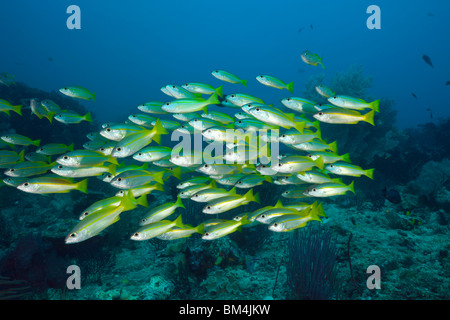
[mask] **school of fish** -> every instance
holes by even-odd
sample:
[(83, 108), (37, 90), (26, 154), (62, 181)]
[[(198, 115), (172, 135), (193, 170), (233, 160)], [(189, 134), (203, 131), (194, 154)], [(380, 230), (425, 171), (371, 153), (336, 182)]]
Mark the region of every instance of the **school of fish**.
[[(351, 163), (349, 154), (339, 155), (336, 141), (330, 143), (321, 136), (320, 122), (335, 124), (356, 124), (362, 121), (375, 125), (374, 116), (379, 110), (379, 100), (368, 102), (356, 97), (340, 95), (323, 85), (318, 85), (315, 90), (330, 103), (325, 105), (296, 96), (289, 96), (281, 100), (281, 107), (266, 103), (261, 98), (243, 93), (240, 89), (247, 86), (247, 81), (227, 71), (217, 69), (210, 74), (216, 79), (231, 84), (232, 93), (224, 95), (223, 85), (215, 86), (206, 83), (190, 82), (180, 85), (169, 84), (160, 88), (168, 97), (166, 102), (150, 101), (137, 106), (139, 113), (131, 114), (125, 122), (103, 124), (101, 130), (87, 134), (88, 140), (77, 150), (73, 144), (50, 143), (42, 145), (40, 139), (33, 139), (16, 133), (0, 136), (0, 168), (4, 168), (4, 184), (25, 192), (38, 194), (65, 193), (75, 190), (88, 193), (88, 179), (95, 177), (116, 188), (116, 194), (91, 204), (79, 213), (79, 222), (67, 233), (66, 244), (79, 243), (97, 235), (120, 219), (122, 213), (143, 205), (148, 210), (129, 237), (133, 240), (147, 240), (155, 237), (164, 240), (174, 240), (198, 234), (205, 240), (217, 239), (248, 227), (263, 223), (273, 232), (288, 232), (305, 226), (311, 221), (319, 221), (326, 216), (319, 198), (355, 193), (354, 182), (343, 184), (342, 177), (365, 177), (373, 179), (373, 169), (365, 169)], [(90, 113), (81, 115), (69, 110), (62, 110), (54, 101), (30, 99), (31, 113), (52, 123), (53, 119), (68, 125), (92, 120)], [(247, 204), (260, 201), (256, 186), (271, 184), (289, 186), (272, 206), (266, 206), (250, 212), (243, 210)], [(153, 192), (164, 192), (164, 182), (172, 176), (179, 180), (177, 199), (153, 208), (147, 201), (147, 195)], [(196, 226), (183, 223), (184, 200), (202, 203), (206, 221)], [(181, 144), (174, 147), (161, 145), (163, 136), (169, 134), (187, 137), (200, 136), (208, 145), (194, 150)], [(294, 82), (285, 82), (273, 76), (262, 74), (254, 78), (262, 85), (294, 93)], [(67, 86), (60, 89), (62, 94), (78, 99), (95, 100), (96, 94), (80, 86)], [(11, 111), (22, 116), (22, 105), (14, 105), (0, 98), (0, 111), (11, 117)], [(300, 56), (304, 62), (313, 66), (324, 65), (318, 55), (306, 51)], [(11, 85), (13, 77), (4, 73), (2, 80), (5, 85)], [(230, 218), (227, 212), (238, 207), (242, 209), (240, 214)], [(306, 202), (282, 202), (282, 198), (310, 200)], [(279, 153), (281, 148), (289, 149), (286, 153)], [(32, 147), (32, 152), (24, 153)]]

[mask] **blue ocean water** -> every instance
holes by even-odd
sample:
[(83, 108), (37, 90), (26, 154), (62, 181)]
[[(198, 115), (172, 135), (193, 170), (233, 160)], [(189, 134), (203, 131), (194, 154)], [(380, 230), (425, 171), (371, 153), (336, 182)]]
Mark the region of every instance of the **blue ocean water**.
[[(143, 102), (172, 100), (159, 89), (166, 85), (199, 82), (223, 87), (224, 94), (248, 93), (281, 108), (280, 100), (291, 95), (314, 99), (313, 84), (352, 86), (363, 88), (367, 100), (381, 99), (380, 113), (375, 115), (375, 128), (366, 123), (359, 124), (360, 130), (338, 130), (325, 124), (321, 129), (329, 142), (338, 141), (339, 154), (349, 153), (353, 163), (366, 169), (375, 168), (375, 180), (360, 176), (355, 184), (362, 197), (347, 195), (322, 201), (328, 218), (322, 226), (334, 234), (339, 252), (327, 251), (338, 256), (340, 290), (323, 290), (324, 296), (310, 296), (291, 284), (296, 271), (285, 247), (308, 246), (307, 242), (263, 230), (238, 232), (206, 246), (190, 238), (185, 242), (138, 244), (128, 239), (136, 226), (134, 218), (122, 219), (110, 231), (68, 250), (62, 238), (76, 224), (79, 213), (93, 202), (114, 194), (97, 180), (93, 182), (87, 195), (75, 192), (46, 196), (27, 194), (7, 186), (1, 188), (3, 214), (20, 215), (23, 222), (8, 227), (9, 217), (3, 217), (0, 277), (18, 280), (27, 282), (27, 295), (13, 294), (3, 296), (23, 299), (260, 299), (271, 297), (277, 299), (304, 298), (357, 299), (448, 299), (448, 227), (450, 203), (449, 178), (449, 109), (446, 100), (450, 87), (450, 45), (448, 41), (450, 3), (442, 1), (233, 1), (219, 3), (208, 1), (77, 1), (39, 1), (3, 2), (0, 6), (1, 50), (0, 71), (13, 75), (15, 82), (27, 85), (22, 87), (0, 85), (0, 98), (22, 105), (21, 99), (46, 98), (44, 92), (60, 98), (66, 105), (93, 114), (94, 124), (66, 125), (39, 120), (23, 108), (32, 123), (15, 115), (2, 115), (1, 135), (14, 131), (46, 142), (73, 143), (81, 150), (87, 133), (100, 130), (100, 125), (109, 122), (124, 122)], [(68, 290), (65, 285), (67, 274), (49, 267), (37, 271), (32, 256), (39, 260), (48, 255), (60, 267), (75, 263), (96, 274), (82, 280), (90, 290)], [(263, 186), (255, 187), (265, 205), (274, 205), (286, 187), (264, 182)], [(82, 86), (97, 94), (95, 101), (67, 98), (57, 91), (71, 85)], [(254, 78), (264, 73), (294, 84), (294, 93), (264, 86)], [(151, 208), (176, 199), (176, 180), (170, 180), (164, 192), (147, 197)], [(366, 270), (369, 265), (379, 265), (382, 273), (382, 290), (366, 288)], [(216, 69), (226, 70), (248, 80), (248, 87), (223, 82), (210, 75)], [(55, 212), (63, 211), (45, 223), (35, 217), (29, 219), (23, 215), (38, 212), (49, 203)], [(303, 63), (300, 53), (308, 49), (323, 58), (324, 69)], [(69, 5), (80, 7), (81, 29), (68, 29)], [(202, 222), (201, 207), (187, 201), (188, 223), (194, 224)], [(378, 5), (381, 29), (368, 29), (369, 5)], [(234, 209), (236, 214), (259, 209), (256, 204)], [(124, 265), (136, 254), (140, 255), (127, 270)], [(240, 109), (216, 108), (231, 115)], [(432, 66), (423, 59), (424, 54), (431, 59)], [(186, 173), (182, 180), (190, 178), (193, 173)], [(123, 236), (112, 236), (123, 230)], [(161, 119), (173, 119), (165, 114)], [(433, 262), (426, 259), (431, 254)]]

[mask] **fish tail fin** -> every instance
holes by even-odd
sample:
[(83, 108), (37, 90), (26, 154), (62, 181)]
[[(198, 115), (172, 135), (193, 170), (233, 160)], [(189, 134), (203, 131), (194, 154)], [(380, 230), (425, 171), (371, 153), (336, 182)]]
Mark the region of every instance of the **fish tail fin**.
[(23, 150), (18, 154), (19, 156), (19, 162), (23, 162), (25, 159), (24, 157), (25, 153), (25, 149), (21, 149)]
[(321, 203), (316, 206), (317, 212), (317, 214), (318, 216), (327, 217), (323, 208), (323, 204)]
[(40, 139), (32, 141), (32, 144), (38, 147), (40, 144), (41, 140)]
[(145, 195), (143, 195), (136, 200), (136, 204), (144, 207), (148, 207), (149, 205), (147, 198), (147, 196)]
[(241, 84), (245, 86), (246, 88), (247, 86), (247, 80), (241, 80)]
[(175, 201), (175, 206), (178, 207), (185, 208), (184, 204), (183, 203), (181, 198), (179, 197), (178, 196), (176, 203)]
[(159, 172), (152, 174), (153, 180), (157, 182), (158, 183), (162, 184), (164, 183), (163, 180), (163, 176), (164, 172), (160, 171), (162, 172)]
[(109, 162), (116, 165), (119, 165), (117, 159), (114, 157), (110, 155), (106, 157), (108, 158), (107, 161)]
[(89, 122), (92, 122), (92, 117), (90, 112), (88, 112), (84, 117), (85, 120)]
[(288, 91), (292, 93), (293, 93), (293, 90), (294, 82), (291, 82), (286, 85)]
[(204, 223), (201, 223), (201, 224), (194, 228), (195, 232), (201, 234), (205, 233), (204, 232)]
[(88, 188), (88, 179), (85, 179), (77, 183), (76, 184), (76, 189), (86, 194), (88, 193), (87, 186)]
[(330, 150), (334, 152), (335, 153), (337, 153), (337, 141), (335, 141), (333, 142), (328, 145)]
[(2, 112), (6, 113), (9, 117), (10, 115), (10, 114), (9, 110), (5, 110)]
[(74, 143), (72, 143), (68, 146), (68, 150), (70, 151), (73, 151), (74, 149)]
[(270, 183), (273, 183), (273, 180), (271, 176), (268, 175), (264, 177), (264, 180)]
[(124, 196), (123, 196), (119, 205), (122, 206), (123, 210), (123, 211), (127, 211), (132, 210), (135, 208), (136, 208), (137, 204), (135, 200), (131, 191), (128, 191), (124, 193)]
[(341, 160), (346, 162), (351, 163), (350, 155), (351, 154), (347, 153), (341, 156)]
[(14, 105), (16, 106), (12, 106), (12, 110), (21, 116), (22, 116), (22, 111), (21, 113), (22, 105)]
[(321, 170), (323, 170), (324, 164), (323, 159), (320, 155), (315, 161), (314, 159), (314, 162), (316, 166), (317, 167)]
[(215, 93), (209, 97), (206, 102), (207, 102), (207, 105), (214, 104), (220, 104), (220, 101), (219, 101), (216, 93)]
[(373, 180), (374, 179), (373, 176), (374, 172), (374, 168), (370, 169), (365, 170), (365, 175), (371, 179)]
[(231, 195), (235, 195), (236, 193), (236, 186), (235, 186), (231, 189), (230, 190), (228, 193)]
[(174, 221), (176, 227), (183, 228), (184, 224), (183, 226), (182, 218), (182, 215), (180, 214)]
[(376, 100), (370, 103), (370, 107), (376, 112), (379, 112), (379, 108), (380, 100), (381, 99)]
[(219, 97), (223, 97), (223, 86), (221, 86), (217, 88), (216, 91), (216, 92)]
[(348, 186), (350, 191), (354, 193), (355, 195), (356, 193), (354, 187), (354, 181), (352, 181)]
[(155, 189), (153, 190), (162, 191), (163, 193), (164, 189), (163, 184), (157, 183), (155, 185)]
[(116, 175), (116, 165), (112, 163), (111, 165), (110, 163), (110, 165), (106, 167), (108, 173), (109, 173), (114, 176)]
[(181, 167), (177, 167), (171, 170), (173, 176), (179, 180), (181, 180), (181, 173), (182, 175)]
[(303, 131), (305, 127), (305, 122), (301, 121), (297, 122), (295, 122), (295, 129), (301, 133), (303, 133)]
[(45, 117), (48, 119), (51, 124), (52, 124), (53, 118), (56, 114), (56, 112), (49, 112)]
[(320, 209), (323, 212), (322, 204), (319, 204), (319, 205), (311, 209), (310, 214), (311, 220), (322, 221), (320, 218)]
[(163, 134), (167, 134), (168, 132), (163, 126), (159, 118), (156, 121), (155, 125), (152, 130), (152, 131), (154, 134), (153, 138), (151, 138), (159, 144), (161, 143), (161, 135)]
[(275, 205), (274, 208), (283, 208), (284, 207), (282, 202), (280, 198)]
[(375, 126), (374, 119), (375, 110), (373, 110), (364, 115), (363, 120), (364, 121), (369, 123), (374, 126)]

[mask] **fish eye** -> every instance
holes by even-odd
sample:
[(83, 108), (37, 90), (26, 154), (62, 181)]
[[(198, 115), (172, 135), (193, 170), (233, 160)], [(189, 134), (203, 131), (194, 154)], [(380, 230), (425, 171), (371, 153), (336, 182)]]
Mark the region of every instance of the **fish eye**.
[(264, 213), (262, 216), (261, 214), (261, 218), (265, 218), (265, 217)]
[(137, 115), (132, 115), (133, 118), (137, 117), (135, 116)]
[(323, 112), (318, 112), (319, 117), (320, 116), (323, 115)]
[(118, 183), (119, 182), (122, 181), (122, 178), (118, 177), (120, 178), (117, 178)]
[(242, 181), (239, 181), (236, 183), (241, 184), (242, 184)]
[(197, 194), (195, 194), (194, 197), (199, 197), (199, 195)]
[(237, 122), (241, 124), (243, 122), (240, 120)]
[(233, 98), (236, 96), (233, 94), (230, 96)]
[(78, 235), (76, 233), (72, 233), (72, 235), (71, 233), (69, 237), (74, 238)]
[(217, 70), (213, 71), (216, 73), (219, 73), (219, 71)]
[(336, 99), (338, 97), (334, 96), (333, 95), (333, 99)]
[(82, 216), (87, 216), (88, 214), (87, 210), (86, 212), (83, 213)]
[[(112, 178), (113, 176), (112, 175), (108, 175), (107, 178)], [(123, 191), (119, 191), (122, 193), (123, 193)]]
[(111, 130), (109, 127), (105, 130), (108, 132), (112, 131)]
[(174, 85), (172, 85), (172, 88), (176, 88), (176, 86)]
[(256, 108), (256, 111), (260, 111), (260, 108)]
[(263, 78), (263, 75), (258, 76), (261, 78)]
[(146, 220), (147, 219), (143, 219), (140, 221), (144, 223)]
[(100, 151), (105, 151), (105, 148), (102, 147), (101, 149), (100, 147)]
[(137, 154), (140, 156), (142, 156), (142, 153), (140, 152)]
[(64, 156), (63, 158), (64, 160), (68, 160), (70, 158), (68, 156)]
[(315, 188), (312, 189), (313, 193), (314, 192), (318, 190)]
[(263, 165), (260, 167), (265, 168), (266, 168), (266, 165)]
[(138, 237), (139, 235), (139, 233), (137, 232), (133, 234), (134, 237)]
[(330, 164), (329, 167), (332, 168), (334, 167), (333, 164)]
[(44, 149), (43, 148), (39, 148), (38, 151), (43, 151)]
[(278, 163), (278, 166), (281, 167), (282, 165), (282, 163)]
[(64, 166), (60, 165), (59, 164), (58, 169), (62, 169), (63, 167)]
[(164, 105), (168, 105), (167, 106), (171, 104), (168, 102)]
[(29, 184), (30, 183), (26, 182), (23, 184), (25, 187), (29, 185)]
[(208, 166), (208, 164), (205, 164), (204, 167), (207, 168)]
[(284, 134), (282, 135), (280, 136), (282, 137), (286, 137), (286, 135)]
[(211, 209), (211, 206), (207, 206), (206, 209)]
[(203, 235), (205, 236), (209, 236), (209, 233), (207, 232)]
[(278, 223), (274, 223), (273, 226), (276, 227), (278, 226)]
[(292, 98), (287, 98), (286, 101), (290, 101), (291, 99)]
[(122, 148), (120, 147), (119, 146), (116, 150), (120, 152), (121, 150), (122, 152)]

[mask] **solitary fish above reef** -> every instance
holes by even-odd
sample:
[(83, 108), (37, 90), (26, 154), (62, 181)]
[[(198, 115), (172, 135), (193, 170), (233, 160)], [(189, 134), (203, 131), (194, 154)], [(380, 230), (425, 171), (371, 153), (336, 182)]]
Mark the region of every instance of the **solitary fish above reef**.
[(87, 89), (80, 86), (67, 86), (69, 87), (64, 87), (58, 90), (62, 93), (68, 96), (81, 99), (88, 100), (95, 100), (96, 94), (97, 93), (92, 93)]
[(320, 57), (316, 54), (308, 50), (305, 50), (301, 55), (302, 60), (306, 63), (310, 65), (316, 66), (320, 64), (321, 65), (324, 70), (325, 68), (322, 62), (322, 57)]

